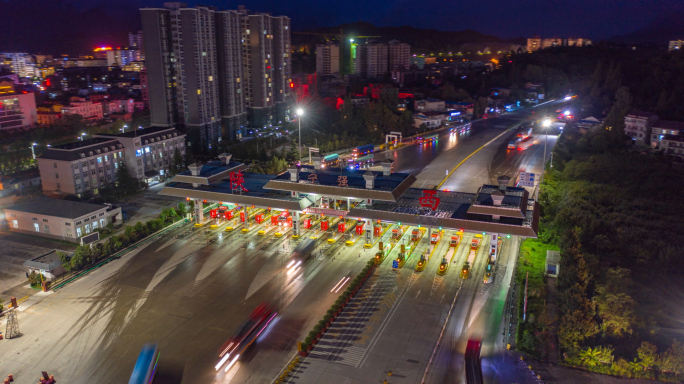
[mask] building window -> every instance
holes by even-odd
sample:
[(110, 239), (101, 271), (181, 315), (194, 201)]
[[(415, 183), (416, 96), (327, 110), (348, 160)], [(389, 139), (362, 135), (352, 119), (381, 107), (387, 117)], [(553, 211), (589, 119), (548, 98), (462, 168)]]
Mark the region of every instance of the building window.
[(36, 232), (40, 232), (40, 225), (38, 223), (34, 223), (34, 228)]
[(48, 222), (48, 219), (42, 219), (43, 222)]
[(82, 230), (80, 227), (76, 229), (77, 235), (77, 237), (81, 237), (82, 235)]
[(58, 191), (59, 190), (61, 189), (60, 183), (56, 183), (56, 187)]
[(57, 168), (57, 163), (53, 163), (54, 168)]
[(102, 157), (98, 157), (97, 160), (98, 163), (102, 163)]
[(18, 220), (12, 220), (12, 227), (16, 229), (20, 228), (19, 227), (18, 224)]
[(86, 224), (84, 227), (85, 229), (85, 233), (88, 234), (91, 232), (90, 224)]
[(48, 225), (44, 225), (44, 233), (49, 234), (50, 234), (49, 226)]
[(58, 179), (59, 178), (58, 173), (55, 173), (55, 178)]
[(102, 218), (104, 219), (100, 219), (100, 225), (103, 229), (106, 225), (106, 219)]
[(98, 222), (96, 221), (95, 220), (92, 224), (92, 230), (95, 231), (96, 231), (96, 230), (98, 227)]

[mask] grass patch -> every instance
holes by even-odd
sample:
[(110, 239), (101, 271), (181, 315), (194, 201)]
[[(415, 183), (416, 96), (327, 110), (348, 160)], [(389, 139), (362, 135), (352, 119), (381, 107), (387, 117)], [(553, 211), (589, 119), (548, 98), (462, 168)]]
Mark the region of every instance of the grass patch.
[[(542, 360), (546, 355), (549, 335), (547, 331), (549, 324), (546, 303), (545, 263), (547, 250), (558, 250), (558, 246), (551, 244), (546, 244), (536, 239), (527, 239), (521, 243), (516, 279), (519, 288), (518, 303), (518, 319), (516, 337), (516, 345), (517, 349)], [(523, 321), (525, 294), (525, 279), (529, 272), (528, 287), (527, 291), (528, 295), (526, 316), (527, 320)]]

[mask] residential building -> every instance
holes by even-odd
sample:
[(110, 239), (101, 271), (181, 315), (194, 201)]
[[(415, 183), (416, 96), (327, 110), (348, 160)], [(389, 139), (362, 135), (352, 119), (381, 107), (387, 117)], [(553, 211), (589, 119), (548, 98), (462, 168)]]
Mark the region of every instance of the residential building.
[(41, 176), (41, 181), (44, 194), (51, 196), (60, 196), (73, 195), (81, 197), (87, 194), (99, 194), (100, 188), (113, 184), (116, 180), (116, 172), (120, 164), (125, 160), (123, 145), (116, 139), (99, 137), (47, 148), (37, 160)]
[(123, 67), (133, 62), (137, 62), (141, 60), (140, 55), (140, 51), (136, 49), (115, 49), (106, 51), (107, 66), (112, 66)]
[(371, 42), (357, 45), (356, 50), (355, 73), (365, 78), (376, 78), (388, 74), (389, 65), (388, 62), (388, 55), (389, 49), (387, 44)]
[(165, 3), (165, 8), (141, 8), (146, 60), (146, 86), (153, 126), (168, 127), (180, 126), (187, 132), (189, 144), (205, 149), (222, 138), (221, 123), (226, 127), (226, 136), (238, 137), (245, 125), (263, 127), (282, 122), (289, 113), (287, 100), (290, 92), (290, 20), (285, 16), (275, 17), (268, 14), (252, 13), (241, 6), (237, 11), (219, 11), (213, 7), (188, 7), (183, 3)]
[(660, 143), (660, 147), (665, 153), (679, 157), (684, 157), (684, 136), (680, 134), (681, 135), (677, 135), (665, 134)]
[(36, 102), (34, 93), (24, 93), (4, 94), (0, 95), (0, 131), (25, 130), (34, 127), (38, 120), (37, 115)]
[(389, 71), (393, 71), (399, 69), (408, 70), (411, 64), (410, 45), (405, 43), (401, 43), (397, 40), (393, 40), (389, 42)]
[(679, 136), (683, 135), (684, 129), (684, 122), (672, 121), (660, 120), (654, 124), (651, 128), (651, 146), (654, 148), (664, 149), (661, 145), (661, 141), (665, 138), (665, 135)]
[(0, 54), (0, 55), (10, 62), (11, 67), (12, 71), (20, 77), (31, 77), (36, 75), (36, 71), (34, 59), (32, 56), (25, 52), (4, 52)]
[(165, 127), (183, 126), (187, 132), (189, 142), (196, 147), (197, 152), (209, 147), (220, 139), (219, 82), (224, 80), (219, 78), (216, 47), (215, 9), (207, 7), (187, 8), (185, 3), (170, 2), (164, 4), (165, 8), (142, 8), (141, 14), (146, 55), (147, 84), (152, 126)]
[(144, 50), (144, 46), (143, 31), (138, 31), (135, 33), (129, 31), (128, 38), (129, 43), (128, 46), (130, 49), (134, 49), (139, 51), (139, 56), (141, 61), (145, 60)]
[(241, 137), (243, 128), (247, 125), (247, 113), (244, 94), (244, 85), (246, 80), (244, 71), (245, 67), (243, 50), (240, 14), (236, 11), (222, 11), (216, 13), (216, 28), (223, 33), (217, 33), (217, 50), (218, 68), (221, 79), (219, 83), (220, 107), (221, 122), (223, 126), (222, 137), (234, 138)]
[(123, 145), (127, 167), (131, 176), (141, 180), (148, 180), (158, 178), (158, 176), (165, 176), (173, 162), (174, 152), (177, 148), (184, 160), (185, 156), (186, 135), (174, 128), (160, 127), (150, 127), (142, 129), (134, 129), (118, 134), (99, 134), (94, 136), (98, 138), (114, 139)]
[(625, 117), (625, 126), (624, 130), (626, 135), (632, 138), (632, 140), (643, 143), (648, 143), (651, 136), (650, 131), (652, 125), (658, 121), (658, 117), (656, 114), (642, 111), (630, 111)]
[(318, 76), (332, 75), (335, 74), (339, 75), (340, 71), (340, 46), (329, 41), (325, 44), (316, 44), (316, 72)]
[(411, 66), (415, 66), (419, 69), (423, 70), (426, 63), (426, 58), (423, 56), (413, 56), (411, 57), (410, 58), (410, 64)]
[(445, 101), (431, 98), (427, 98), (427, 99), (415, 101), (415, 110), (420, 112), (437, 111), (445, 111)]
[(556, 37), (554, 38), (542, 38), (536, 35), (535, 37), (527, 39), (527, 52), (533, 52), (542, 49), (558, 46), (584, 46), (591, 45), (592, 41), (588, 39), (584, 38), (565, 38), (565, 39)]
[(113, 223), (122, 222), (122, 213), (120, 207), (115, 208), (110, 205), (91, 204), (67, 200), (40, 197), (5, 208), (5, 218), (8, 222), (9, 231), (26, 233), (74, 242), (79, 242), (80, 238)]
[(684, 49), (684, 40), (680, 40), (682, 39), (678, 40), (673, 40), (669, 41), (668, 50), (669, 52), (676, 51)]
[(70, 102), (70, 106), (64, 106), (61, 111), (62, 115), (67, 115), (76, 114), (81, 115), (85, 119), (93, 121), (103, 119), (104, 117), (104, 113), (103, 104), (97, 102), (87, 101), (84, 99), (79, 99), (77, 100), (73, 100)]

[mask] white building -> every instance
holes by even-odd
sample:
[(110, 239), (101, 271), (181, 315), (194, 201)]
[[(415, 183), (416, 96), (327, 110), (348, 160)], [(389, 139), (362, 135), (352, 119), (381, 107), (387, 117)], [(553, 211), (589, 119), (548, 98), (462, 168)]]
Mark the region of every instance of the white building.
[(662, 140), (664, 139), (666, 135), (679, 136), (683, 135), (684, 129), (684, 122), (670, 121), (661, 120), (656, 123), (652, 126), (651, 133), (651, 146), (654, 148), (658, 148), (662, 149), (664, 148), (660, 145)]
[(639, 111), (632, 111), (625, 116), (625, 134), (630, 137), (635, 141), (643, 143), (648, 143), (651, 136), (650, 131), (652, 125), (658, 121), (658, 116), (652, 113)]
[(33, 234), (41, 236), (76, 242), (82, 237), (105, 227), (111, 223), (122, 222), (121, 208), (114, 208), (109, 205), (92, 204), (66, 200), (39, 197), (10, 207), (5, 208), (5, 220), (7, 220), (10, 231)]
[(85, 194), (92, 194), (97, 195), (102, 187), (113, 185), (116, 180), (116, 172), (119, 166), (124, 160), (124, 147), (118, 140), (107, 138), (93, 138), (82, 141), (78, 141), (68, 144), (48, 147), (37, 160), (41, 176), (41, 181), (44, 194), (48, 196), (58, 196), (75, 195), (82, 198)]
[(431, 98), (427, 98), (427, 99), (415, 101), (414, 107), (416, 111), (425, 112), (441, 111), (445, 111), (445, 101)]
[(340, 46), (331, 42), (327, 42), (326, 44), (316, 44), (316, 73), (318, 76), (331, 75), (335, 74), (339, 75), (340, 69)]
[(399, 41), (393, 40), (389, 43), (389, 71), (398, 70), (408, 70), (410, 66), (410, 45), (405, 43), (400, 43)]
[(102, 103), (82, 100), (83, 101), (71, 101), (69, 106), (62, 107), (61, 113), (64, 115), (77, 114), (83, 116), (83, 118), (93, 120), (98, 120), (104, 118), (104, 112)]
[(115, 49), (106, 51), (107, 66), (116, 66), (122, 68), (130, 63), (135, 62), (141, 61), (140, 51), (136, 49)]
[(387, 74), (389, 66), (388, 63), (388, 44), (376, 43), (370, 42), (372, 43), (361, 44), (357, 45), (355, 68), (355, 73), (366, 78), (376, 78)]
[(34, 59), (32, 56), (27, 53), (23, 52), (5, 52), (0, 54), (7, 60), (11, 62), (12, 71), (20, 77), (31, 77), (36, 76), (36, 71)]
[(180, 152), (181, 156), (185, 158), (186, 135), (174, 128), (155, 127), (140, 129), (134, 129), (118, 134), (99, 134), (94, 136), (100, 138), (114, 139), (123, 145), (127, 167), (131, 176), (140, 180), (147, 179), (152, 179), (165, 175), (172, 163), (176, 148)]
[(684, 157), (684, 136), (680, 135), (668, 135), (670, 134), (664, 136), (660, 143), (660, 147), (665, 153), (673, 155), (680, 157)]

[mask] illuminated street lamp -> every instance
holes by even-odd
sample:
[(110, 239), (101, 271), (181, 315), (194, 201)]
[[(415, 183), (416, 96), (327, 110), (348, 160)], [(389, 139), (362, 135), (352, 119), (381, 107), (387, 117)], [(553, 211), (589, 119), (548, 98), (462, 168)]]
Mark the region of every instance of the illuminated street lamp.
[(123, 132), (121, 133), (125, 133), (125, 129), (129, 127), (127, 125), (123, 125), (123, 126), (120, 130)]
[(33, 143), (31, 147), (30, 147), (32, 152), (32, 156), (35, 161), (36, 157), (35, 153), (34, 148), (37, 144), (38, 143)]
[(298, 108), (296, 111), (299, 127), (299, 140), (298, 144), (299, 150), (299, 160), (301, 166), (301, 119), (304, 113), (304, 112), (302, 108)]
[(78, 138), (79, 138), (79, 140), (83, 141), (84, 139), (84, 135), (85, 137), (86, 133), (82, 133)]

